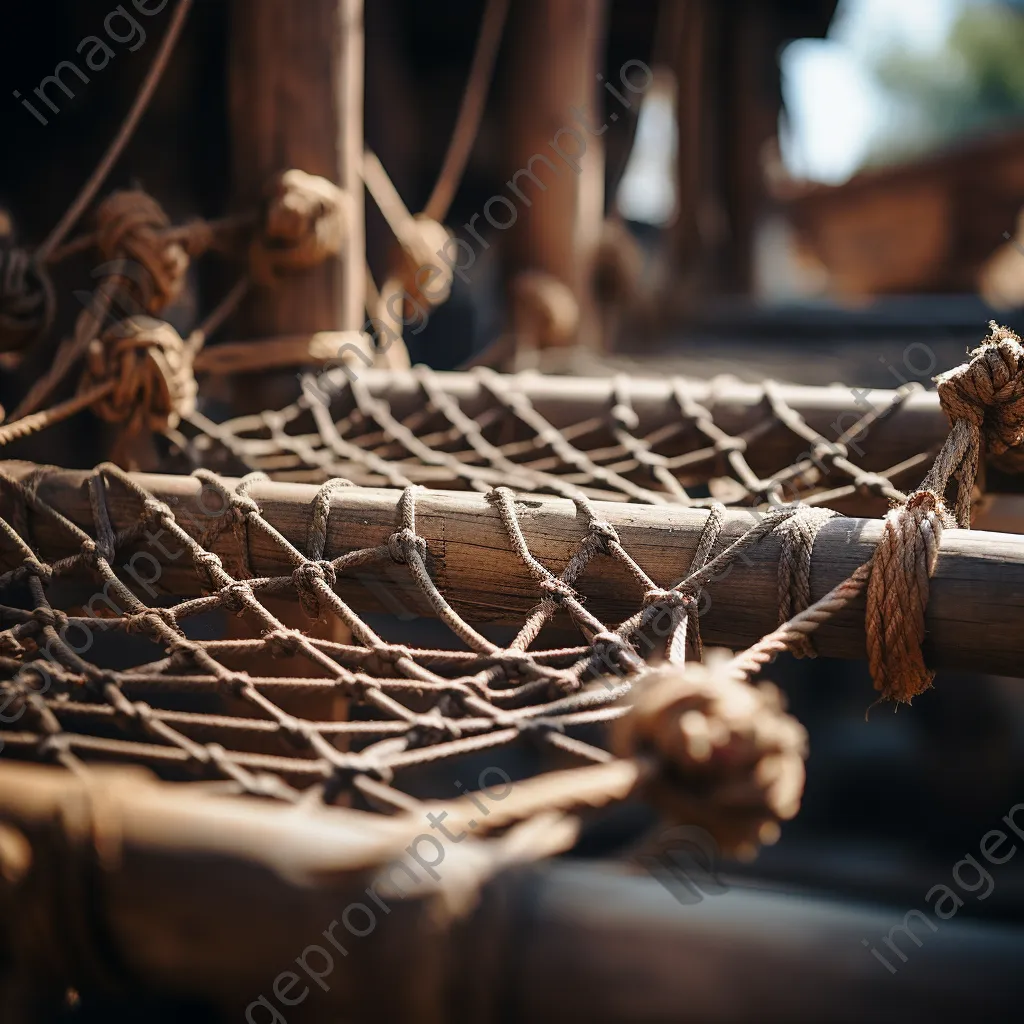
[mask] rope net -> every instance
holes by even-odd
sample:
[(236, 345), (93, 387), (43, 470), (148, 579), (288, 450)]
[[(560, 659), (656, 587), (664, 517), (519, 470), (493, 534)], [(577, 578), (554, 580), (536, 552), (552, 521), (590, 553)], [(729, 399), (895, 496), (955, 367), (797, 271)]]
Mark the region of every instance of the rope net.
[[(803, 776), (804, 735), (772, 688), (748, 684), (782, 650), (811, 655), (813, 631), (856, 597), (866, 592), (865, 630), (872, 672), (883, 697), (908, 701), (932, 683), (921, 653), (928, 588), (944, 527), (957, 525), (943, 501), (955, 476), (958, 525), (969, 526), (970, 498), (983, 437), (1019, 438), (1024, 349), (1008, 332), (997, 331), (968, 364), (940, 379), (940, 398), (957, 413), (952, 432), (920, 489), (892, 511), (873, 557), (822, 599), (810, 605), (810, 564), (815, 534), (833, 513), (800, 503), (771, 508), (736, 540), (723, 536), (725, 506), (710, 501), (688, 570), (680, 581), (658, 581), (638, 563), (572, 476), (585, 467), (589, 480), (619, 486), (637, 500), (666, 500), (573, 446), (557, 474), (528, 462), (505, 467), (492, 451), (490, 467), (503, 469), (514, 487), (532, 472), (538, 487), (570, 495), (582, 530), (564, 565), (538, 559), (520, 525), (525, 499), (507, 486), (491, 487), (485, 468), (443, 452), (443, 466), (486, 494), (501, 520), (502, 544), (526, 569), (535, 600), (512, 634), (501, 638), (454, 609), (443, 584), (444, 560), (417, 528), (417, 503), (424, 491), (404, 477), (406, 467), (338, 436), (335, 443), (363, 454), (353, 462), (405, 485), (384, 541), (327, 557), (330, 511), (364, 494), (349, 478), (331, 477), (298, 512), (305, 538), (296, 544), (251, 495), (262, 473), (230, 484), (208, 469), (196, 470), (192, 502), (159, 500), (137, 477), (111, 465), (100, 466), (62, 498), (48, 483), (58, 470), (3, 471), (0, 594), (0, 664), (5, 756), (54, 761), (77, 773), (95, 758), (148, 765), (169, 778), (215, 780), (237, 792), (294, 803), (305, 798), (398, 812), (418, 807), (411, 771), (526, 742), (550, 755), (536, 785), (523, 788), (490, 826), (546, 810), (599, 805), (641, 789), (686, 812), (689, 824), (706, 824), (738, 851), (775, 836), (778, 820), (795, 814)], [(703, 592), (739, 558), (774, 533), (780, 540), (780, 628), (732, 659), (702, 658), (698, 615)], [(338, 593), (355, 579), (399, 600), (412, 593), (450, 633), (450, 642), (426, 649), (388, 639)], [(586, 601), (588, 578), (608, 573), (613, 565), (631, 581), (632, 612), (615, 622), (599, 619)], [(507, 389), (497, 408), (512, 406), (545, 446), (560, 444)], [(427, 444), (410, 434), (376, 405), (373, 422), (404, 443)], [(546, 785), (544, 768), (578, 764), (572, 784)], [(336, 426), (307, 388), (305, 410)], [(459, 427), (459, 416), (434, 395), (435, 409)], [(269, 563), (288, 570), (261, 576), (255, 568)], [(495, 600), (509, 581), (494, 578)], [(480, 429), (471, 450), (488, 443)], [(300, 608), (307, 627), (294, 626)]]
[[(732, 434), (717, 422), (713, 404), (719, 386), (676, 376), (668, 382), (669, 400), (660, 421), (643, 425), (631, 399), (632, 379), (620, 374), (609, 385), (563, 377), (564, 395), (548, 386), (546, 403), (559, 417), (547, 418), (530, 396), (533, 374), (507, 375), (480, 366), (468, 374), (437, 373), (422, 365), (371, 388), (367, 372), (357, 365), (302, 376), (302, 396), (288, 406), (215, 423), (203, 414), (188, 414), (173, 441), (189, 463), (231, 471), (262, 471), (277, 479), (315, 482), (341, 475), (363, 486), (404, 487), (419, 484), (437, 488), (485, 491), (502, 484), (519, 491), (652, 504), (763, 506), (799, 501), (813, 506), (847, 500), (901, 502), (908, 496), (897, 484), (918, 479), (942, 440), (934, 436), (932, 449), (900, 452), (900, 461), (877, 471), (857, 464), (858, 443), (881, 421), (898, 415), (908, 399), (924, 391), (918, 383), (907, 384), (883, 401), (845, 404), (828, 439), (785, 399), (784, 388), (767, 381), (747, 409), (748, 426)], [(607, 401), (580, 403), (576, 384), (599, 385)], [(403, 410), (397, 413), (388, 400), (390, 389)]]

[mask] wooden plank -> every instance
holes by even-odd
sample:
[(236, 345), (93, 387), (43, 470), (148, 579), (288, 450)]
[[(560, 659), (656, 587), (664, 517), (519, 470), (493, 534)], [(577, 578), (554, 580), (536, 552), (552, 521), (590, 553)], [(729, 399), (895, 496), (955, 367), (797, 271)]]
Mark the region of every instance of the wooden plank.
[[(949, 530), (944, 534), (928, 607), (926, 655), (934, 666), (1024, 676), (1024, 537), (978, 531)], [(494, 504), (480, 494), (464, 492), (425, 492), (417, 498), (417, 531), (428, 543), (428, 569), (441, 592), (466, 619), (475, 623), (520, 623), (539, 597), (537, 586), (513, 550)], [(776, 626), (779, 541), (771, 535), (709, 589), (710, 604), (700, 623), (706, 642), (736, 648), (748, 646)], [(594, 502), (596, 513), (615, 527), (626, 549), (660, 586), (670, 586), (686, 575), (708, 513), (683, 507)], [(399, 527), (398, 490), (353, 488), (339, 490), (332, 498), (325, 557), (334, 558), (353, 550), (384, 544)], [(881, 532), (882, 521), (846, 518), (827, 523), (816, 537), (812, 565), (812, 595), (817, 600), (871, 557)], [(518, 502), (523, 533), (536, 557), (555, 573), (561, 572), (587, 530), (572, 501), (532, 496)], [(249, 492), (267, 521), (300, 550), (304, 547), (316, 486), (267, 482), (255, 484)], [(605, 622), (619, 621), (637, 610), (643, 598), (639, 587), (617, 563), (602, 558), (578, 584), (590, 610)], [(400, 566), (390, 564), (338, 580), (337, 592), (358, 610), (378, 610), (382, 602), (366, 585), (367, 577), (386, 584), (392, 597), (418, 615), (433, 615)], [(135, 478), (157, 497), (168, 502), (193, 534), (214, 521), (200, 511), (200, 482), (194, 478), (138, 474)], [(38, 483), (38, 497), (87, 529), (92, 517), (82, 471), (53, 470)], [(821, 655), (864, 658), (863, 602), (856, 602), (818, 631), (815, 642)], [(254, 573), (271, 576), (289, 574), (293, 567), (287, 556), (259, 531), (249, 529), (250, 556)], [(44, 517), (32, 515), (32, 541), (48, 559), (73, 552), (76, 545)], [(199, 591), (191, 566), (172, 559), (159, 583), (172, 593), (185, 597)], [(137, 501), (113, 485), (108, 496), (114, 528), (124, 528), (138, 519)], [(757, 521), (751, 510), (730, 510), (718, 549), (739, 537)], [(225, 530), (213, 549), (230, 565), (239, 564), (234, 531)], [(22, 463), (2, 463), (3, 472), (22, 479), (37, 467)], [(6, 519), (13, 514), (9, 489), (0, 506)], [(209, 491), (201, 498), (209, 510), (217, 510), (216, 498)], [(12, 568), (10, 549), (5, 547), (6, 568)]]

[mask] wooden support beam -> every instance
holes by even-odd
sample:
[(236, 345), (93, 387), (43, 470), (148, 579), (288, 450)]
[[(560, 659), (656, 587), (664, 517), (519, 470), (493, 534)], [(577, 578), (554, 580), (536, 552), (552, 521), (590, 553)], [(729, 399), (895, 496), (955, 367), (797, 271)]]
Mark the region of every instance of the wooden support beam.
[[(499, 871), (498, 865), (519, 859), (466, 835), (429, 849), (420, 842), (429, 831), (422, 811), (388, 818), (337, 807), (297, 813), (292, 805), (217, 795), (153, 780), (141, 771), (92, 767), (87, 775), (5, 759), (0, 764), (0, 951), (21, 983), (63, 993), (69, 984), (87, 991), (123, 963), (145, 990), (219, 1007), (227, 1019), (293, 1019), (278, 995), (308, 991), (307, 1007), (317, 1020), (414, 1021), (468, 1024), (511, 1018), (543, 1024), (584, 1021), (594, 1024), (675, 1024), (682, 1019), (718, 1024), (770, 1019), (804, 1024), (902, 1021), (910, 1004), (928, 1021), (1011, 1020), (1019, 1008), (1019, 969), (1024, 929), (1009, 922), (943, 921), (940, 935), (912, 950), (914, 968), (891, 973), (861, 945), (866, 936), (902, 967), (881, 941), (909, 920), (905, 909), (723, 885), (710, 875), (683, 876), (685, 841), (650, 860), (644, 873), (617, 865), (564, 861)], [(70, 885), (82, 876), (81, 836), (101, 836), (103, 886)], [(375, 928), (358, 936), (333, 923), (357, 918)], [(396, 889), (380, 886), (390, 862)], [(426, 865), (437, 866), (435, 886), (428, 883)], [(792, 983), (812, 963), (808, 984)], [(522, 860), (542, 852), (520, 847)], [(16, 1024), (42, 1019), (27, 1012)]]
[[(596, 0), (522, 0), (513, 5), (509, 26), (512, 39), (507, 72), (508, 126), (504, 136), (504, 165), (526, 202), (515, 200), (516, 222), (506, 234), (506, 268), (510, 275), (529, 270), (542, 270), (570, 288), (576, 297), (581, 313), (581, 337), (592, 337), (596, 331), (589, 278), (604, 216), (604, 156), (602, 139), (579, 123), (581, 115), (593, 129), (598, 89), (598, 51), (604, 34), (605, 4)], [(486, 216), (507, 219), (508, 212), (484, 208)], [(543, 183), (539, 186), (519, 169), (527, 170)]]
[[(343, 257), (287, 278), (276, 287), (249, 294), (234, 323), (242, 337), (256, 338), (322, 331), (359, 329), (364, 322), (365, 266), (361, 163), (362, 155), (363, 47), (363, 0), (305, 0), (300, 4), (282, 3), (278, 0), (233, 0), (229, 74), (233, 160), (233, 196), (240, 205), (257, 203), (272, 175), (292, 167), (329, 179), (354, 196)], [(276, 400), (271, 392), (256, 396), (256, 408), (273, 407), (288, 400), (286, 388)], [(251, 385), (248, 381), (249, 403), (239, 398), (235, 405), (252, 407)]]
[[(933, 666), (1023, 676), (1024, 664), (1024, 537), (975, 531), (947, 530), (944, 534), (927, 612), (926, 656)], [(497, 509), (485, 496), (466, 492), (425, 492), (417, 497), (417, 531), (428, 545), (428, 570), (445, 598), (471, 623), (519, 623), (540, 597), (538, 587), (511, 546)], [(744, 649), (777, 625), (779, 541), (771, 535), (709, 588), (710, 604), (700, 624), (706, 643)], [(708, 513), (684, 507), (595, 502), (596, 513), (615, 527), (625, 547), (658, 585), (670, 586), (686, 575)], [(332, 496), (325, 558), (334, 558), (353, 550), (382, 545), (399, 527), (398, 490), (345, 488)], [(841, 518), (826, 524), (816, 538), (812, 566), (812, 596), (817, 600), (871, 557), (882, 530), (882, 521)], [(573, 503), (564, 499), (530, 496), (519, 501), (521, 526), (532, 553), (553, 572), (560, 573), (587, 530)], [(267, 482), (255, 484), (249, 492), (267, 521), (300, 550), (305, 546), (316, 486)], [(616, 563), (602, 558), (578, 584), (590, 611), (607, 623), (620, 621), (640, 608), (642, 595), (636, 582)], [(190, 533), (207, 528), (215, 521), (200, 510), (218, 508), (210, 491), (200, 498), (200, 483), (196, 478), (138, 474), (135, 479), (157, 497), (169, 503)], [(88, 530), (93, 528), (85, 472), (54, 470), (36, 483), (39, 498)], [(814, 641), (822, 656), (865, 658), (863, 602), (856, 602), (818, 631)], [(290, 574), (294, 565), (261, 532), (250, 530), (249, 555), (254, 574), (270, 576)], [(76, 545), (44, 516), (32, 516), (32, 541), (44, 559), (74, 553)], [(371, 571), (409, 611), (426, 616), (434, 614), (399, 565), (389, 572)], [(190, 566), (171, 560), (159, 584), (180, 598), (198, 593), (198, 582)], [(382, 604), (357, 575), (338, 578), (337, 592), (358, 610), (378, 610)], [(115, 530), (138, 521), (138, 501), (112, 485), (107, 496)], [(739, 537), (757, 521), (750, 510), (729, 510), (718, 550)], [(224, 530), (213, 548), (231, 567), (240, 560), (234, 531)], [(20, 462), (0, 464), (7, 475), (23, 478), (37, 468)], [(0, 503), (0, 513), (10, 521), (15, 509), (9, 488)]]

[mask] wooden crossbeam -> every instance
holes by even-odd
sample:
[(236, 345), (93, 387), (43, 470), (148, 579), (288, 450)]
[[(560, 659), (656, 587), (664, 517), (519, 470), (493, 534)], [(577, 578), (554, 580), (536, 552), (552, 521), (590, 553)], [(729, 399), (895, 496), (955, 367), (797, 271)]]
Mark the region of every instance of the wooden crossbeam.
[[(945, 531), (927, 612), (926, 655), (932, 665), (1024, 677), (1024, 537), (978, 531)], [(465, 492), (422, 492), (417, 499), (416, 531), (427, 541), (427, 567), (443, 596), (471, 623), (520, 624), (541, 593), (510, 543), (496, 507), (486, 496)], [(709, 588), (710, 604), (700, 623), (706, 643), (746, 648), (777, 625), (779, 540), (770, 535)], [(596, 513), (616, 529), (625, 548), (660, 586), (672, 585), (686, 575), (708, 512), (681, 507), (594, 502)], [(383, 545), (400, 524), (398, 490), (345, 487), (332, 496), (325, 556), (332, 559), (356, 549)], [(817, 600), (871, 557), (883, 527), (880, 520), (842, 519), (827, 523), (818, 535), (812, 558), (812, 595)], [(531, 495), (518, 503), (522, 530), (533, 554), (554, 573), (561, 573), (587, 528), (572, 501)], [(402, 609), (418, 615), (434, 615), (411, 582), (404, 567), (389, 563), (339, 577), (336, 591), (357, 610)], [(299, 549), (304, 550), (316, 486), (293, 483), (257, 482), (249, 492), (270, 524)], [(577, 585), (591, 612), (609, 624), (636, 612), (643, 598), (637, 582), (608, 557), (597, 560)], [(183, 526), (195, 536), (215, 525), (221, 512), (216, 495), (193, 477), (139, 474), (137, 481), (172, 507)], [(38, 498), (91, 531), (92, 517), (84, 471), (54, 470), (37, 482)], [(814, 641), (822, 656), (864, 658), (863, 602), (856, 602), (818, 631)], [(158, 585), (181, 598), (199, 593), (199, 585), (189, 560), (146, 540), (146, 549), (164, 564)], [(285, 553), (258, 530), (249, 530), (249, 556), (254, 574), (269, 576), (289, 575), (294, 566)], [(29, 515), (33, 545), (47, 560), (75, 552), (75, 543), (51, 520), (34, 512)], [(113, 528), (125, 528), (138, 520), (138, 500), (113, 483), (107, 495)], [(729, 510), (718, 550), (750, 529), (757, 515), (749, 510)], [(223, 529), (213, 547), (229, 567), (240, 565), (237, 531)], [(9, 477), (24, 478), (38, 468), (26, 463), (1, 463), (0, 468)], [(12, 490), (5, 487), (0, 512), (9, 522), (15, 514)], [(5, 568), (13, 568), (11, 547), (1, 544)]]

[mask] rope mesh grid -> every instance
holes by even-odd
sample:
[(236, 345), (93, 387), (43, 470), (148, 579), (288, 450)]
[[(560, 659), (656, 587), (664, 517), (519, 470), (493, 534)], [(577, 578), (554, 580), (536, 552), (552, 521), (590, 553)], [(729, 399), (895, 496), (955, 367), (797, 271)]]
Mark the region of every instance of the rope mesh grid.
[[(609, 500), (708, 507), (719, 500), (734, 506), (800, 502), (816, 506), (862, 495), (900, 503), (908, 498), (896, 483), (919, 476), (934, 453), (923, 452), (876, 473), (855, 464), (850, 445), (922, 388), (917, 383), (902, 386), (889, 404), (869, 409), (831, 441), (811, 427), (770, 381), (763, 384), (763, 415), (748, 429), (734, 437), (720, 427), (709, 409), (693, 397), (693, 381), (674, 377), (672, 387), (676, 416), (645, 434), (630, 401), (629, 377), (618, 377), (604, 414), (553, 425), (533, 406), (521, 375), (504, 375), (483, 367), (471, 371), (486, 397), (486, 407), (468, 412), (445, 385), (446, 375), (418, 365), (411, 372), (417, 391), (410, 411), (398, 417), (384, 398), (375, 396), (353, 368), (302, 377), (302, 397), (287, 407), (239, 417), (217, 424), (199, 412), (184, 416), (185, 427), (173, 437), (192, 464), (265, 472), (277, 479), (314, 482), (341, 475), (363, 486), (405, 487), (418, 484), (444, 489), (471, 489), (484, 492), (503, 484), (520, 491)], [(751, 466), (760, 441), (771, 432), (783, 432), (805, 451), (792, 463), (757, 472)], [(568, 395), (563, 409), (569, 414), (573, 403)]]
[[(36, 490), (44, 469), (25, 482), (2, 476), (3, 487), (19, 512), (1, 523), (6, 564), (21, 563), (0, 577), (1, 669), (8, 732), (1, 733), (7, 756), (50, 759), (78, 772), (89, 758), (127, 760), (177, 775), (225, 780), (246, 793), (292, 801), (312, 785), (327, 802), (357, 790), (378, 807), (406, 808), (412, 800), (392, 785), (397, 770), (509, 744), (526, 735), (585, 763), (610, 761), (612, 755), (566, 732), (620, 717), (629, 677), (645, 666), (632, 638), (654, 606), (673, 607), (691, 593), (684, 583), (675, 591), (663, 591), (637, 565), (582, 496), (576, 502), (589, 527), (560, 576), (535, 560), (518, 525), (515, 498), (506, 488), (492, 492), (511, 543), (538, 584), (538, 601), (507, 648), (491, 642), (453, 610), (431, 580), (425, 541), (416, 534), (416, 487), (403, 491), (397, 528), (383, 545), (323, 560), (330, 495), (349, 482), (332, 479), (317, 491), (305, 551), (295, 548), (269, 523), (247, 493), (254, 476), (230, 490), (211, 472), (198, 473), (222, 506), (198, 538), (184, 528), (169, 505), (155, 499), (123, 470), (105, 464), (88, 477), (93, 529), (86, 531), (40, 500)], [(417, 650), (383, 640), (332, 588), (340, 575), (370, 571), (383, 564), (398, 565), (460, 642), (461, 650)], [(125, 581), (130, 552), (147, 539), (189, 558), (207, 594), (168, 607), (144, 600), (145, 587)], [(638, 581), (638, 615), (616, 627), (590, 614), (573, 586), (592, 563), (617, 558)], [(288, 627), (267, 607), (267, 597), (290, 593), (311, 617), (331, 616), (351, 630), (351, 645), (322, 639)], [(278, 547), (295, 566), (290, 576), (254, 579), (246, 570), (246, 545), (258, 534)], [(244, 617), (258, 635), (245, 639), (201, 640), (203, 618), (218, 609)], [(74, 554), (47, 562), (33, 552), (31, 521), (39, 516), (58, 526)], [(533, 649), (533, 642), (561, 608), (567, 612), (582, 638), (577, 646)], [(345, 720), (316, 721), (285, 709), (313, 694), (343, 699), (349, 707)], [(137, 523), (115, 533), (106, 503), (114, 488), (138, 502)], [(77, 604), (61, 609), (51, 595), (85, 569), (93, 581)], [(237, 566), (229, 566), (207, 548), (228, 531), (239, 539)], [(713, 513), (692, 568), (703, 569), (722, 523)], [(114, 670), (104, 663), (103, 652), (130, 665)], [(149, 642), (141, 647), (124, 642), (131, 633)], [(213, 699), (221, 706), (216, 713), (198, 710)], [(290, 669), (262, 675), (271, 663)]]

